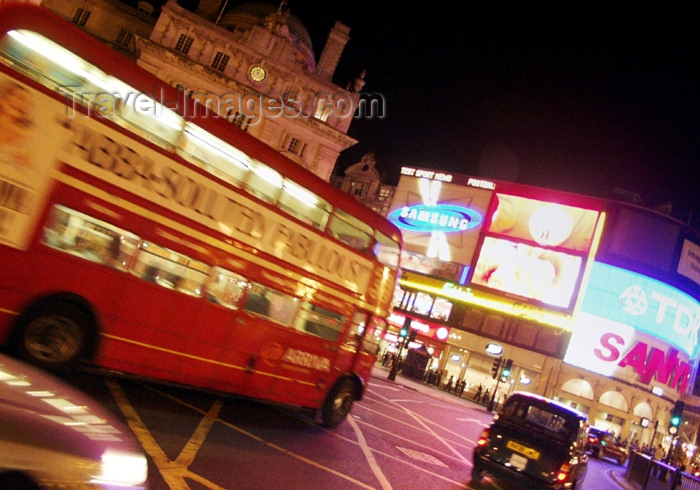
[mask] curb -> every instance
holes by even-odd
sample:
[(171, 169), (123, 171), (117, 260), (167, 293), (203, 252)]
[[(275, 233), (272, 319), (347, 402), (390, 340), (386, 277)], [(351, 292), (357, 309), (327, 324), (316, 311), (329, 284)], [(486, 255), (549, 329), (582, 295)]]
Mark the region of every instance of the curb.
[(635, 486), (628, 482), (624, 477), (624, 475), (619, 475), (617, 471), (611, 471), (611, 475), (614, 481), (621, 487), (627, 490), (637, 490)]
[(485, 406), (478, 404), (467, 398), (449, 394), (436, 387), (430, 385), (426, 385), (416, 381), (400, 377), (400, 375), (393, 381), (388, 379), (389, 370), (383, 367), (375, 366), (372, 371), (371, 378), (376, 380), (399, 385), (406, 389), (420, 392), (425, 395), (451, 404), (460, 406), (466, 409), (482, 411), (486, 413), (494, 413), (488, 411)]

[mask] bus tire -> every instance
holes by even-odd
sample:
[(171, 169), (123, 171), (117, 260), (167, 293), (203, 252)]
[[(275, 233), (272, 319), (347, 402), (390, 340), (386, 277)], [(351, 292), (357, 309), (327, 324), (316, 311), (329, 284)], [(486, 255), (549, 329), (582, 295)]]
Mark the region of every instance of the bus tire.
[(355, 399), (355, 387), (353, 381), (347, 378), (338, 381), (331, 389), (328, 393), (324, 402), (321, 412), (321, 419), (324, 425), (331, 427), (338, 427), (345, 419), (351, 409)]
[(10, 342), (11, 352), (17, 357), (44, 370), (57, 374), (70, 374), (81, 360), (86, 357), (94, 344), (94, 322), (86, 310), (80, 306), (72, 303), (59, 301), (48, 301), (31, 306), (18, 318)]
[(41, 487), (28, 476), (16, 471), (10, 471), (5, 473), (0, 473), (0, 488), (4, 488), (16, 490), (41, 490)]

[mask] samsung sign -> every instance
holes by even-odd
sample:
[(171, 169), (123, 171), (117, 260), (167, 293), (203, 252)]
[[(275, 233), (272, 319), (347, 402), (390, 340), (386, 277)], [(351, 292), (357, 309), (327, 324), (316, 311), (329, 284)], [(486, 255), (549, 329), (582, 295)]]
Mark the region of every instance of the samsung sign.
[(692, 297), (664, 283), (640, 274), (602, 263), (596, 262), (593, 266), (590, 282), (586, 290), (581, 311), (623, 324), (629, 325), (640, 331), (646, 332), (675, 346), (687, 353), (690, 358), (694, 358), (698, 352), (698, 330), (700, 326), (700, 303)]
[(462, 206), (443, 204), (436, 205), (422, 205), (406, 206), (390, 213), (387, 218), (400, 228), (411, 231), (428, 233), (439, 232), (445, 233), (465, 231), (478, 226), (482, 221), (482, 215), (474, 210)]

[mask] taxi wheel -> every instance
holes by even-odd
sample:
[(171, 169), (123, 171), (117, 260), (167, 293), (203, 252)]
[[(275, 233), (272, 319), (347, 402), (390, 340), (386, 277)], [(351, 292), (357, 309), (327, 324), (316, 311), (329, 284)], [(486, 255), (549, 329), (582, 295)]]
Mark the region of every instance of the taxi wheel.
[(483, 469), (482, 471), (480, 467), (474, 466), (472, 470), (471, 480), (470, 484), (470, 488), (474, 488), (477, 489), (481, 488), (481, 481), (483, 477)]
[(324, 425), (332, 427), (336, 427), (342, 423), (351, 410), (355, 397), (355, 390), (353, 382), (349, 379), (343, 379), (336, 383), (328, 393), (324, 402), (321, 412), (321, 419)]

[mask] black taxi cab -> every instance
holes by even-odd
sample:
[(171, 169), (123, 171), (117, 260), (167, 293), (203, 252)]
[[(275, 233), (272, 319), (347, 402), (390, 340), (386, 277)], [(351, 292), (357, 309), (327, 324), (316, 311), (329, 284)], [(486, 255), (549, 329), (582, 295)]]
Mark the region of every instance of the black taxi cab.
[(531, 393), (515, 392), (506, 402), (492, 424), (481, 433), (473, 453), (472, 482), (479, 482), (486, 473), (499, 480), (530, 488), (573, 489), (580, 487), (586, 474), (588, 462), (587, 447), (588, 423), (587, 415), (560, 403)]

